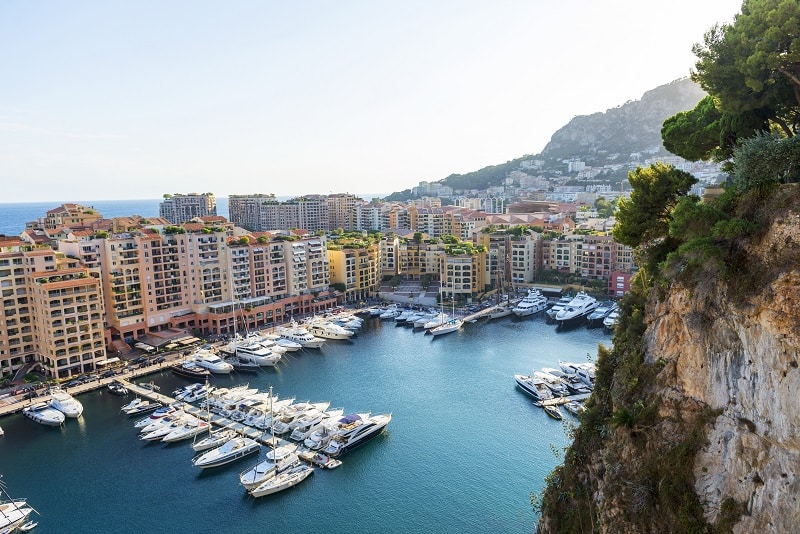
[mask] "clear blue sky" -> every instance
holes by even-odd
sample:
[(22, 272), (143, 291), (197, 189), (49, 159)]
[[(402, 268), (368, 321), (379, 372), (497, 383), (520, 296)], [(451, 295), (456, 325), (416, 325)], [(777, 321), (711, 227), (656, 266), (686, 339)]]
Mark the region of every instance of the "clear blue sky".
[(742, 6), (740, 0), (520, 0), (272, 2), (268, 1), (55, 1), (3, 0), (0, 9), (0, 201), (55, 201), (159, 197), (164, 193), (212, 192), (221, 197), (233, 193), (387, 193), (541, 151), (553, 133), (575, 116), (602, 111), (641, 97), (645, 91), (688, 75), (695, 61), (690, 49), (714, 23), (730, 21)]

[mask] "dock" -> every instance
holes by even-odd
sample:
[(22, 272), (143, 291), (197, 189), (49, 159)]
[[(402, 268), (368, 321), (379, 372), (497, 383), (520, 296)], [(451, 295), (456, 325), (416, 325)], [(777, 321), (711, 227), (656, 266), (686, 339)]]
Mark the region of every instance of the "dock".
[(573, 395), (562, 397), (558, 397), (542, 401), (542, 406), (554, 406), (563, 405), (568, 403), (572, 401), (583, 401), (589, 398), (590, 393), (585, 393), (583, 394)]

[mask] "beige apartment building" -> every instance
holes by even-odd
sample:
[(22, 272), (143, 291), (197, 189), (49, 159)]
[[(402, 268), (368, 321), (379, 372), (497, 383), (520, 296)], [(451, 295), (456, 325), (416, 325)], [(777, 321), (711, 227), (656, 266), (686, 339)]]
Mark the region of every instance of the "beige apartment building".
[(344, 286), (345, 301), (350, 303), (362, 301), (376, 294), (379, 288), (381, 268), (381, 247), (378, 243), (365, 246), (350, 248), (344, 248), (340, 246), (329, 246), (327, 252), (329, 263), (331, 284), (340, 284)]

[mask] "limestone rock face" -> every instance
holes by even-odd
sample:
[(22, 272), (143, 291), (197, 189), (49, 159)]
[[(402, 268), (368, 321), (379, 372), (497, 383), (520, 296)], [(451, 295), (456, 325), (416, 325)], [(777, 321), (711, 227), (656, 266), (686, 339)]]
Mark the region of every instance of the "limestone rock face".
[[(666, 384), (672, 394), (707, 405), (718, 413), (707, 435), (708, 445), (701, 450), (695, 461), (696, 490), (709, 522), (715, 522), (725, 497), (746, 504), (746, 513), (734, 528), (734, 532), (796, 532), (800, 523), (800, 368), (800, 265), (786, 265), (783, 273), (744, 304), (733, 306), (722, 288), (699, 299), (686, 290), (674, 289), (666, 300), (655, 306), (647, 333), (647, 358), (652, 362), (662, 359), (674, 364), (674, 382)], [(792, 214), (775, 224), (753, 253), (766, 255), (778, 248), (800, 244), (800, 216)]]

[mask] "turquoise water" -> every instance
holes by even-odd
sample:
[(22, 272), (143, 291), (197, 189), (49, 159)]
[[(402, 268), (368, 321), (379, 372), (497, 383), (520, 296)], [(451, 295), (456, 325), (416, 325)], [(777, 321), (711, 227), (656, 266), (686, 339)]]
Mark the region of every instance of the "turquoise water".
[[(597, 343), (611, 343), (602, 329), (559, 332), (541, 318), (505, 319), (468, 324), (460, 332), (436, 338), (385, 321), (369, 320), (356, 339), (346, 342), (329, 341), (322, 350), (299, 353), (277, 369), (250, 376), (215, 378), (217, 386), (246, 382), (266, 390), (271, 385), (279, 396), (296, 396), (297, 400), (331, 401), (331, 407), (343, 407), (348, 411), (392, 412), (393, 418), (385, 433), (343, 457), (344, 465), (332, 471), (317, 469), (311, 478), (284, 493), (258, 499), (249, 498), (238, 483), (238, 473), (255, 461), (254, 456), (215, 470), (201, 471), (191, 465), (192, 450), (186, 442), (168, 446), (140, 443), (130, 417), (119, 415), (119, 407), (128, 400), (98, 391), (79, 396), (86, 409), (81, 421), (69, 420), (62, 430), (47, 428), (16, 415), (0, 419), (6, 435), (0, 438), (0, 471), (13, 496), (25, 497), (41, 512), (37, 533), (119, 532), (228, 532), (233, 533), (316, 532), (532, 532), (535, 520), (529, 501), (529, 492), (541, 490), (544, 478), (557, 462), (550, 446), (563, 447), (566, 440), (563, 425), (549, 418), (515, 387), (513, 374), (556, 364), (561, 359), (580, 361), (596, 354)], [(167, 392), (188, 382), (167, 372), (149, 376)]]

